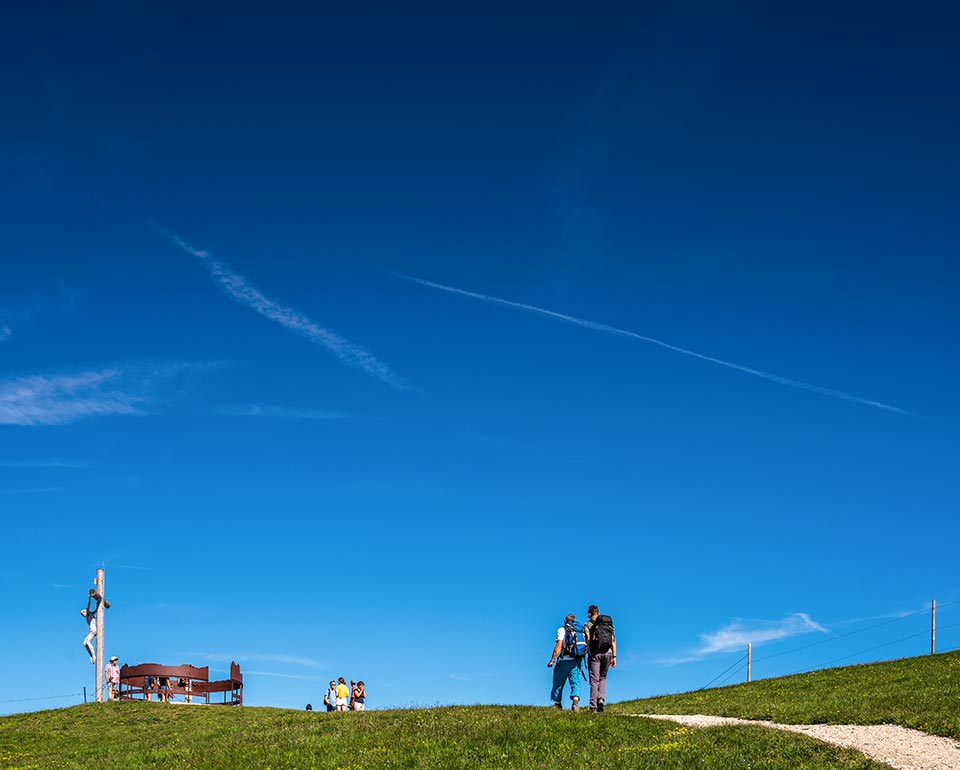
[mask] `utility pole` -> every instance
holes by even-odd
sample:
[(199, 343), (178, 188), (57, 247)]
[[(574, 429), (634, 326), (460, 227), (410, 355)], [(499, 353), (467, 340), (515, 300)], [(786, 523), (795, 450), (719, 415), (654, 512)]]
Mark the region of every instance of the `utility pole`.
[(935, 654), (936, 625), (936, 599), (932, 599), (931, 616), (931, 655)]
[(747, 659), (747, 682), (749, 683), (751, 680), (752, 654), (752, 644), (748, 642)]
[(99, 608), (97, 612), (96, 661), (96, 702), (100, 703), (104, 702), (104, 640), (105, 610), (109, 605), (104, 598), (105, 582), (103, 569), (97, 569), (95, 580), (95, 590), (99, 598)]

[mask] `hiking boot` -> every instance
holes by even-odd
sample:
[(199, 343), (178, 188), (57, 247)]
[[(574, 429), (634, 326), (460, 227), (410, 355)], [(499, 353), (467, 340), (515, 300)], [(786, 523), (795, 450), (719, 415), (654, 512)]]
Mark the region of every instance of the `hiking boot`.
[(601, 699), (597, 704), (597, 712), (603, 712), (604, 710), (604, 703)]
[(562, 702), (558, 701), (554, 703), (555, 708), (561, 710), (563, 709)]
[(571, 709), (574, 713), (579, 711), (579, 697), (574, 696), (572, 699)]

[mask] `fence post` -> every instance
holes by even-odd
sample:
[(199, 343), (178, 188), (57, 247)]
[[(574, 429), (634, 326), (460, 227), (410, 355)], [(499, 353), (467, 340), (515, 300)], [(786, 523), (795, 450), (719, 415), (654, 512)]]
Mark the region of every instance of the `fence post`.
[(747, 659), (747, 682), (749, 683), (751, 680), (752, 654), (752, 644), (748, 642)]
[(931, 609), (931, 655), (935, 655), (936, 624), (936, 599), (933, 599)]

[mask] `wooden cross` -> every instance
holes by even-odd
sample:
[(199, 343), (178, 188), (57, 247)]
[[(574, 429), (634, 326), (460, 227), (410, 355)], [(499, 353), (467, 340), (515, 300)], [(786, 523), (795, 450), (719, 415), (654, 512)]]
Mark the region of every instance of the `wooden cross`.
[(98, 569), (95, 578), (95, 587), (89, 591), (89, 597), (97, 600), (96, 622), (97, 626), (96, 645), (96, 702), (103, 702), (104, 698), (104, 635), (105, 613), (100, 610), (110, 608), (110, 604), (104, 597), (104, 569)]

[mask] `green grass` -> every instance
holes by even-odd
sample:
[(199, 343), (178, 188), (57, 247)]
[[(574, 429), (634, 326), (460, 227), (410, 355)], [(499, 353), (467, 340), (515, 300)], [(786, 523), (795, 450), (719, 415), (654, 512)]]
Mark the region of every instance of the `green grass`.
[(610, 704), (603, 715), (579, 714), (532, 707), (465, 707), (344, 714), (311, 713), (265, 708), (232, 708), (134, 702), (98, 704), (0, 718), (0, 767), (23, 770), (146, 770), (151, 768), (213, 770), (355, 770), (359, 768), (447, 768), (541, 770), (572, 767), (661, 769), (878, 770), (883, 767), (856, 753), (821, 744), (803, 736), (755, 727), (723, 727), (700, 730), (626, 716), (633, 713), (700, 713), (798, 723), (894, 723), (960, 739), (960, 656), (960, 652), (834, 669), (716, 689)]
[(616, 713), (694, 713), (771, 720), (782, 723), (882, 724), (893, 723), (931, 733), (960, 739), (960, 651), (937, 655), (903, 659), (887, 662), (838, 668), (726, 687), (619, 703), (607, 709)]
[(311, 713), (264, 708), (232, 708), (132, 702), (87, 705), (0, 718), (0, 768), (130, 770), (151, 768), (229, 770), (287, 770), (379, 768), (447, 768), (540, 770), (576, 767), (674, 770), (756, 768), (775, 770), (881, 770), (884, 766), (866, 760), (862, 755), (822, 744), (802, 736), (754, 727), (693, 730), (668, 723), (622, 716), (581, 714), (528, 707), (466, 707), (343, 714)]

